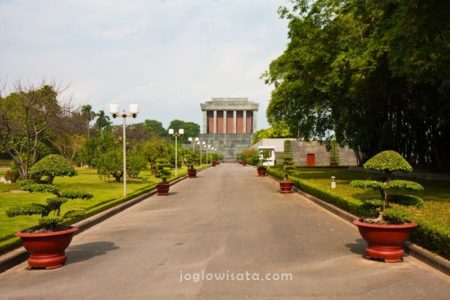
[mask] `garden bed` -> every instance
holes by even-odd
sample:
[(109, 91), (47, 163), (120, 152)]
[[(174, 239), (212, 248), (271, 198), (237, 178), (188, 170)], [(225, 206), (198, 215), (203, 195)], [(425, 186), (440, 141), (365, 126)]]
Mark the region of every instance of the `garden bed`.
[[(390, 213), (397, 217), (409, 221), (414, 221), (419, 225), (411, 237), (411, 241), (450, 260), (450, 188), (447, 181), (419, 180), (425, 189), (423, 196), (425, 203), (421, 208), (401, 206), (393, 203), (394, 210)], [(377, 175), (342, 169), (328, 168), (296, 168), (296, 170), (291, 178), (297, 188), (356, 215), (361, 216), (363, 212), (361, 207), (362, 203), (361, 199), (372, 199), (378, 196), (376, 192), (350, 187), (350, 181), (356, 179), (363, 179), (372, 178)], [(269, 174), (277, 178), (282, 178), (281, 171), (275, 168), (269, 168)], [(337, 189), (330, 189), (330, 180), (331, 176), (336, 176)]]

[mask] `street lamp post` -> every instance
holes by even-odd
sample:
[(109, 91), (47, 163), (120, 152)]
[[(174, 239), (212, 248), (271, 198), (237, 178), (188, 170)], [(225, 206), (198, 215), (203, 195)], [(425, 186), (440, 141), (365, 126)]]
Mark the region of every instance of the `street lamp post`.
[(206, 147), (206, 143), (204, 140), (202, 143), (201, 141), (201, 146), (202, 150)]
[(137, 114), (139, 113), (139, 109), (138, 104), (130, 104), (128, 113), (124, 110), (123, 109), (121, 113), (118, 104), (110, 104), (109, 110), (113, 118), (121, 117), (123, 120), (123, 196), (127, 196), (127, 189), (126, 185), (127, 185), (126, 179), (127, 181), (126, 164), (126, 118), (129, 117), (136, 118)]
[(208, 156), (209, 163), (212, 163), (212, 159), (211, 154), (212, 149), (211, 145), (208, 145), (208, 154), (209, 158)]
[(171, 135), (175, 137), (175, 177), (177, 177), (177, 172), (178, 166), (177, 161), (178, 157), (177, 148), (177, 138), (178, 136), (182, 136), (184, 133), (184, 129), (180, 128), (179, 130), (178, 128), (178, 132), (175, 132), (174, 129), (169, 129), (169, 135)]

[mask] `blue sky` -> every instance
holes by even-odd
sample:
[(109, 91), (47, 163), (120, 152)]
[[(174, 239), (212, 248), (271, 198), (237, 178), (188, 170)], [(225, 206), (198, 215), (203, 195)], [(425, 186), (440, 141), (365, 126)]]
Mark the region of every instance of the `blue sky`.
[(257, 127), (267, 127), (265, 112), (270, 96), (271, 87), (265, 85), (260, 76), (267, 68), (270, 62), (282, 53), (287, 43), (287, 22), (278, 18), (277, 10), (280, 5), (287, 5), (287, 0), (132, 0), (124, 1), (102, 0), (16, 0), (0, 0), (0, 81), (6, 88), (1, 94), (7, 94), (17, 80), (37, 85), (44, 79), (69, 87), (63, 95), (66, 99), (70, 97), (75, 105), (92, 104), (95, 110), (107, 109), (109, 103), (119, 103), (123, 108), (132, 103), (139, 103), (141, 110), (138, 120), (155, 119), (162, 121), (166, 127), (169, 121), (176, 118), (201, 123), (200, 103), (213, 97), (246, 97), (261, 104)]

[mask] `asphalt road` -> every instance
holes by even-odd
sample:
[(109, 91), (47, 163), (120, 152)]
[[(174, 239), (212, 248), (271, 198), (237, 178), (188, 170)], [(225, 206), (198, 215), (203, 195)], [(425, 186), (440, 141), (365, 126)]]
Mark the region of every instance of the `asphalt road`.
[(26, 270), (26, 262), (0, 274), (0, 299), (378, 299), (450, 299), (450, 278), (412, 257), (406, 257), (403, 263), (390, 264), (362, 259), (364, 244), (355, 227), (312, 203), (298, 194), (283, 195), (278, 192), (278, 184), (269, 178), (257, 178), (255, 168), (232, 164), (222, 164), (199, 173), (198, 179), (187, 179), (173, 186), (169, 197), (153, 196), (76, 236), (68, 250), (69, 259), (65, 267), (53, 270)]

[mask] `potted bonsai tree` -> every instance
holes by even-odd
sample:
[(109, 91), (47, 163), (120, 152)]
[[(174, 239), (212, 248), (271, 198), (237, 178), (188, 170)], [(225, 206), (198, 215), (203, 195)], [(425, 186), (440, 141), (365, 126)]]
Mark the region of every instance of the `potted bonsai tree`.
[(187, 150), (189, 151), (186, 151), (184, 159), (185, 161), (185, 163), (188, 168), (187, 173), (188, 171), (188, 177), (191, 178), (195, 178), (197, 173), (197, 171), (195, 168), (195, 164), (197, 160), (197, 156), (195, 151), (191, 150)]
[(21, 215), (42, 215), (38, 225), (25, 231), (16, 233), (16, 236), (20, 237), (24, 246), (29, 253), (28, 263), (30, 268), (40, 268), (51, 269), (60, 267), (64, 265), (67, 258), (65, 254), (65, 250), (71, 242), (73, 234), (79, 229), (68, 225), (76, 217), (80, 215), (80, 211), (68, 211), (61, 217), (61, 206), (71, 199), (88, 199), (92, 198), (92, 194), (74, 191), (69, 191), (61, 192), (58, 187), (50, 184), (39, 184), (26, 182), (22, 184), (22, 189), (31, 192), (42, 192), (51, 193), (56, 197), (48, 198), (46, 204), (36, 203), (11, 208), (6, 211), (7, 217), (13, 217)]
[[(389, 202), (396, 198), (407, 199), (407, 197), (400, 198), (398, 193), (402, 191), (419, 192), (423, 191), (423, 187), (416, 182), (404, 180), (392, 180), (392, 173), (396, 171), (412, 172), (412, 168), (408, 162), (397, 152), (388, 150), (379, 153), (370, 159), (364, 164), (364, 168), (370, 170), (374, 170), (383, 172), (384, 177), (382, 181), (372, 180), (355, 180), (351, 182), (351, 186), (354, 187), (374, 190), (379, 192), (380, 199), (370, 200), (365, 200), (363, 206), (367, 212), (367, 217), (353, 221), (357, 225), (362, 237), (367, 241), (368, 246), (365, 250), (366, 257), (384, 260), (386, 262), (398, 262), (402, 260), (404, 254), (403, 245), (408, 239), (412, 231), (417, 225), (415, 222), (405, 222), (397, 217), (395, 218), (386, 215), (386, 210), (389, 206)], [(419, 199), (416, 197), (408, 197), (411, 199)]]
[(268, 151), (264, 149), (260, 155), (259, 160), (257, 166), (257, 170), (258, 176), (262, 176), (260, 177), (266, 176), (267, 172), (267, 167), (265, 164), (267, 161), (267, 159), (270, 155), (267, 153)]
[(156, 178), (160, 178), (161, 182), (156, 185), (158, 195), (165, 195), (163, 196), (169, 195), (170, 184), (167, 181), (171, 174), (171, 165), (167, 159), (163, 158), (158, 158), (160, 159), (156, 159), (154, 169), (153, 171)]
[(283, 159), (282, 168), (284, 175), (284, 179), (279, 183), (280, 185), (280, 189), (281, 193), (290, 193), (292, 192), (293, 182), (289, 180), (289, 175), (291, 175), (294, 169), (294, 163), (295, 165), (292, 155), (292, 143), (289, 139), (284, 142), (284, 152), (282, 156), (280, 157)]

